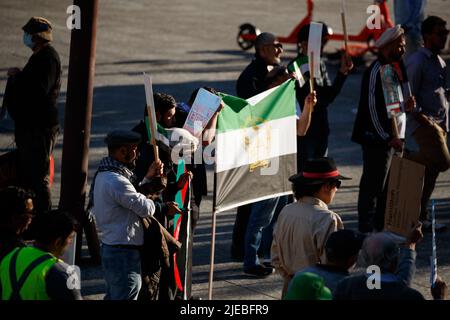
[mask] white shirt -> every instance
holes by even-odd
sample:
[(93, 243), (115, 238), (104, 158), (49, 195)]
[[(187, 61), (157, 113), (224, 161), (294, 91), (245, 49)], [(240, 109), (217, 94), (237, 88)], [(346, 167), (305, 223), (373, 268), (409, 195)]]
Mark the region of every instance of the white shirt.
[(139, 217), (147, 217), (153, 215), (155, 211), (155, 205), (153, 201), (147, 198), (142, 194), (138, 193), (129, 180), (117, 173), (107, 171), (97, 173), (93, 195), (94, 197), (94, 207), (91, 209), (95, 216), (99, 228), (102, 233), (102, 242), (109, 245), (143, 245), (144, 233), (142, 223)]

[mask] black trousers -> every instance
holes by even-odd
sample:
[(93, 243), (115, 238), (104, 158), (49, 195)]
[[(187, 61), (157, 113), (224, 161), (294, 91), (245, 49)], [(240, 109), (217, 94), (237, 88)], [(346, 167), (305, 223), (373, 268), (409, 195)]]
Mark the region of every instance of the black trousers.
[(388, 175), (391, 161), (394, 153), (391, 147), (385, 146), (366, 146), (362, 145), (363, 159), (363, 170), (359, 187), (358, 206), (358, 227), (360, 232), (370, 232), (374, 229), (378, 231), (382, 230), (384, 226), (384, 219), (386, 204), (388, 179)]
[(15, 140), (18, 152), (18, 165), (17, 169), (19, 186), (33, 191), (36, 196), (33, 202), (37, 213), (43, 212), (51, 209), (51, 200), (49, 172), (50, 166), (50, 156), (53, 150), (59, 130), (59, 126), (47, 129), (35, 128), (16, 128), (15, 133)]

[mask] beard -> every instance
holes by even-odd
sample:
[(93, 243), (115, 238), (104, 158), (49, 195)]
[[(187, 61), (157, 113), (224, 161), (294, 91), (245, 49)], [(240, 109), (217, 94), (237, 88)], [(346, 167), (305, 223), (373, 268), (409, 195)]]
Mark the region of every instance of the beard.
[(124, 164), (128, 169), (133, 170), (136, 168), (136, 157), (134, 157), (131, 155), (127, 155), (124, 160), (125, 162)]

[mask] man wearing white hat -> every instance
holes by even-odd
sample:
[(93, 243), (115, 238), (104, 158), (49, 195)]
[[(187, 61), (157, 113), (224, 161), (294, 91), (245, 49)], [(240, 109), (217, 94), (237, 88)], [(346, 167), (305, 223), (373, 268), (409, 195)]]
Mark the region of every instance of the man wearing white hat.
[[(360, 183), (360, 188), (358, 200), (358, 219), (360, 232), (370, 232), (374, 229), (382, 230), (384, 223), (384, 214), (386, 202), (386, 193), (385, 186), (392, 156), (395, 151), (402, 151), (405, 132), (406, 117), (404, 111), (411, 111), (415, 106), (414, 97), (403, 99), (400, 80), (405, 78), (395, 70), (394, 65), (401, 63), (406, 44), (403, 29), (398, 25), (385, 31), (375, 44), (379, 51), (378, 59), (374, 61), (364, 73), (362, 81), (360, 101), (351, 140), (361, 145), (363, 154), (363, 171)], [(394, 132), (394, 121), (396, 122), (399, 130)], [(387, 82), (391, 83), (390, 88)]]

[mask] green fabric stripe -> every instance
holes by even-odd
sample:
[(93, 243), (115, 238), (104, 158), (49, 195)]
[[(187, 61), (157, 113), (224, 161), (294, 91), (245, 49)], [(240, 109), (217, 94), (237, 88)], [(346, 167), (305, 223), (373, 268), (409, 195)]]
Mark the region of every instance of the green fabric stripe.
[(295, 72), (295, 69), (294, 64), (297, 64), (297, 66), (301, 71), (301, 66), (306, 64), (307, 66), (308, 62), (308, 57), (303, 55), (298, 57), (297, 58), (289, 63), (287, 67), (289, 72)]
[(243, 99), (229, 95), (224, 94), (220, 94), (225, 105), (218, 118), (217, 130), (217, 134), (233, 130), (255, 126), (267, 121), (274, 120), (290, 116), (295, 115), (295, 83), (293, 79), (283, 84), (276, 90), (253, 106)]
[[(149, 118), (147, 115), (145, 118), (145, 122), (147, 130), (147, 134), (148, 134), (149, 141), (151, 141), (151, 132), (149, 122)], [(157, 124), (157, 131), (164, 136), (168, 138), (168, 134), (166, 130), (158, 123)]]

